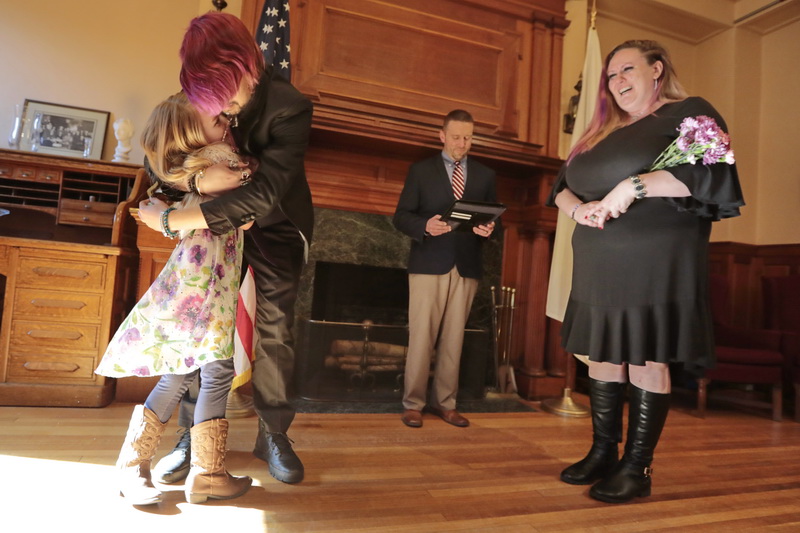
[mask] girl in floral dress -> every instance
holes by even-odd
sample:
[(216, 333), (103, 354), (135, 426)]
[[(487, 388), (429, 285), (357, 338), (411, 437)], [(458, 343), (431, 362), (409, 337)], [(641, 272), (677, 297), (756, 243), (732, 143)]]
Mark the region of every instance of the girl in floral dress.
[[(191, 466), (185, 489), (187, 501), (200, 504), (208, 499), (229, 499), (243, 494), (251, 486), (252, 478), (231, 476), (224, 467), (228, 423), (224, 418), (228, 393), (234, 376), (234, 329), (242, 258), (243, 232), (250, 224), (218, 236), (208, 229), (173, 233), (166, 223), (169, 208), (162, 216), (162, 230), (165, 236), (181, 239), (160, 274), (124, 321), (109, 344), (103, 359), (95, 372), (108, 377), (162, 376), (143, 405), (136, 406), (117, 465), (121, 471), (120, 492), (134, 506), (161, 502), (161, 494), (151, 481), (150, 464), (165, 426), (186, 390), (199, 375), (201, 380), (192, 433)], [(223, 142), (207, 145), (205, 131), (210, 133), (216, 125), (203, 123), (182, 92), (156, 106), (142, 134), (142, 143), (151, 170), (161, 182), (186, 193), (179, 204), (186, 206), (202, 202), (204, 196), (215, 196), (246, 183), (250, 173), (242, 171), (242, 181), (235, 183), (216, 183), (204, 178), (204, 169), (215, 164), (240, 165), (240, 159), (229, 145)]]

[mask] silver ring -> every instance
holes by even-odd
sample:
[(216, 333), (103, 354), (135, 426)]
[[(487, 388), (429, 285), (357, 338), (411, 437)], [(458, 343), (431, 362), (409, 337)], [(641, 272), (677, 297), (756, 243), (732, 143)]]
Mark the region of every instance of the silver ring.
[(591, 217), (590, 215), (590, 220), (595, 221), (597, 220), (597, 216), (596, 215), (592, 215)]

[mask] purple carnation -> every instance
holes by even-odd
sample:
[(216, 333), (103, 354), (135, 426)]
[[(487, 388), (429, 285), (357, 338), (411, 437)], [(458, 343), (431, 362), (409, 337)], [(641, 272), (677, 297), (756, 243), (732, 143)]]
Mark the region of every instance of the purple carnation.
[(705, 166), (721, 162), (731, 164), (735, 161), (733, 153), (730, 149), (730, 137), (717, 124), (713, 118), (703, 115), (695, 117), (686, 117), (677, 129), (680, 134), (658, 157), (649, 169), (653, 171), (688, 163), (693, 165), (700, 160)]
[(686, 117), (682, 122), (679, 128), (680, 134), (683, 137), (693, 137), (694, 132), (699, 126), (698, 122), (695, 118), (691, 117)]

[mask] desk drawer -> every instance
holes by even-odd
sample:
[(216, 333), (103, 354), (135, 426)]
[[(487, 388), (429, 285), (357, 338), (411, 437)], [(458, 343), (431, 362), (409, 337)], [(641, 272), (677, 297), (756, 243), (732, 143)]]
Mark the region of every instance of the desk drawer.
[(46, 169), (38, 169), (35, 177), (35, 181), (45, 183), (61, 183), (62, 174), (60, 170)]
[(8, 366), (8, 377), (13, 381), (34, 381), (38, 383), (71, 381), (73, 380), (94, 381), (95, 358), (91, 356), (73, 356), (49, 355), (45, 353), (35, 354), (11, 353)]
[(18, 166), (13, 169), (12, 174), (12, 179), (27, 180), (35, 180), (37, 172), (37, 169), (34, 167), (22, 166)]
[(38, 320), (57, 319), (80, 319), (90, 321), (99, 320), (102, 296), (97, 294), (76, 293), (30, 289), (17, 289), (14, 306), (14, 314), (16, 318), (33, 318)]
[(21, 257), (19, 263), (17, 286), (21, 287), (33, 287), (84, 290), (96, 290), (101, 291), (105, 288), (106, 270), (106, 263), (91, 263), (63, 261), (29, 257)]
[(62, 224), (90, 225), (95, 226), (103, 226), (112, 227), (116, 204), (93, 201), (86, 201), (67, 199), (61, 199), (59, 209), (58, 222)]
[(11, 342), (12, 346), (31, 348), (57, 348), (61, 350), (98, 350), (99, 327), (91, 324), (71, 324), (55, 323), (47, 321), (34, 321), (16, 320), (12, 322)]

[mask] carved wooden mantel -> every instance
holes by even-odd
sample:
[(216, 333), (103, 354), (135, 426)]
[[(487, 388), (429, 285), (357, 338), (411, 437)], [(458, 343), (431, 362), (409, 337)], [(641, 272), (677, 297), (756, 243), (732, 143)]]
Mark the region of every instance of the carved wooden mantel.
[[(503, 285), (517, 288), (513, 351), (521, 395), (531, 398), (559, 395), (563, 382), (564, 354), (547, 354), (549, 322), (544, 313), (556, 211), (543, 206), (562, 161), (558, 159), (559, 105), (563, 39), (567, 24), (563, 0), (289, 0), (291, 16), (292, 82), (315, 103), (312, 138), (306, 161), (308, 177), (316, 207), (392, 215), (410, 164), (441, 149), (438, 133), (444, 114), (458, 107), (472, 112), (477, 125), (471, 154), (496, 170), (498, 177), (498, 199), (510, 206), (504, 217)], [(254, 31), (263, 4), (262, 0), (242, 0), (242, 19)]]

